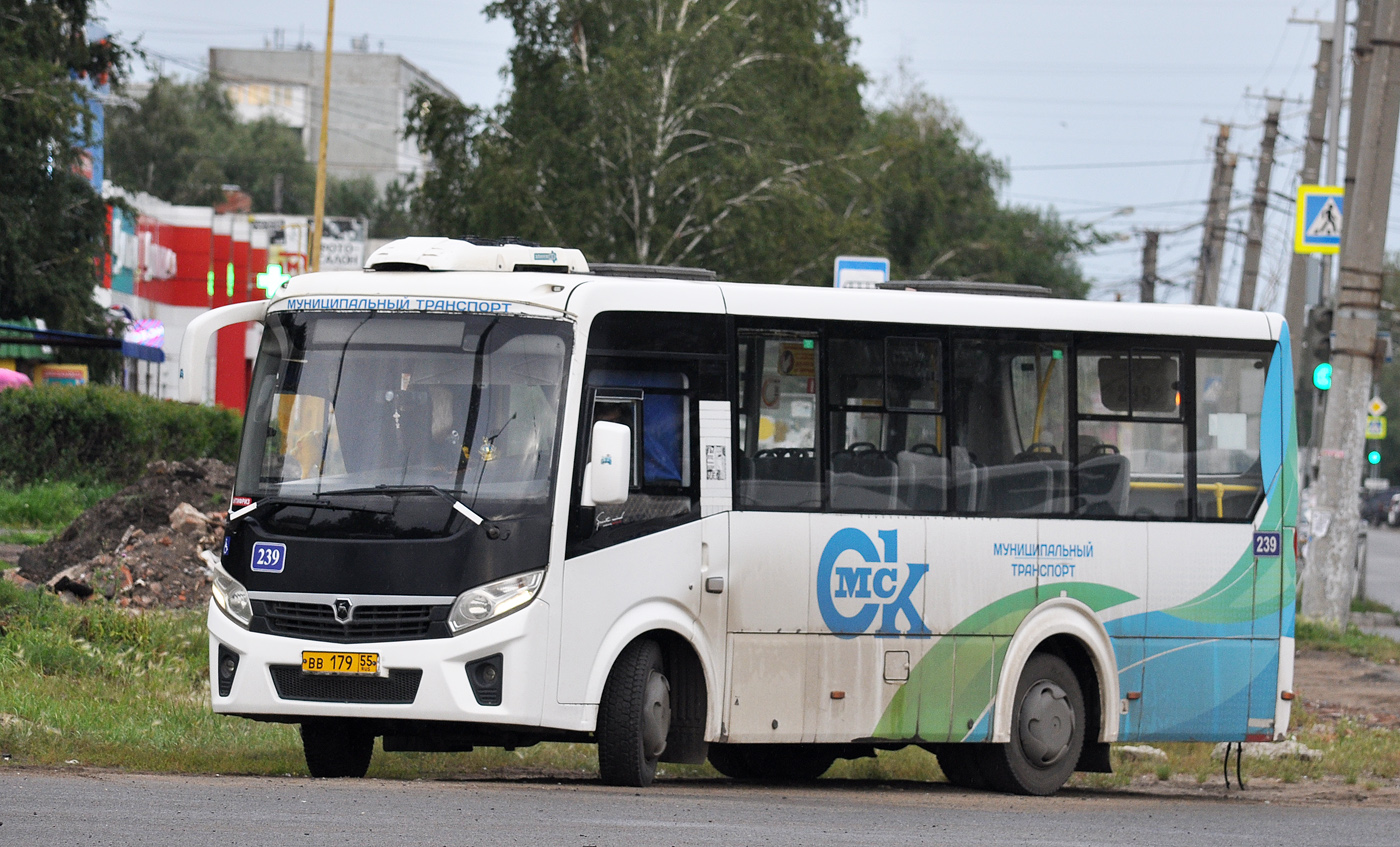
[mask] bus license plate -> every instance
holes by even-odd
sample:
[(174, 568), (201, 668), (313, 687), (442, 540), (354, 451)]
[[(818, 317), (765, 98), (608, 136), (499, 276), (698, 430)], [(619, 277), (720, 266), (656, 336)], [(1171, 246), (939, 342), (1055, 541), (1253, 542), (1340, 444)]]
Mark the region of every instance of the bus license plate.
[(377, 653), (364, 653), (304, 651), (302, 655), (302, 672), (316, 674), (379, 675), (379, 657)]

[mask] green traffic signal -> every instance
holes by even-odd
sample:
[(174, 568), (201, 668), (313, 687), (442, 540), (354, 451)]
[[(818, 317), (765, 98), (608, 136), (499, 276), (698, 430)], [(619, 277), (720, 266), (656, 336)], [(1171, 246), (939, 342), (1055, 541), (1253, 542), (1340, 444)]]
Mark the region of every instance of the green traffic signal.
[(1368, 462), (1372, 465), (1378, 465), (1381, 460), (1381, 456), (1380, 452), (1376, 450), (1372, 450), (1367, 455)]
[(1326, 361), (1317, 365), (1313, 372), (1313, 385), (1319, 390), (1327, 390), (1331, 388), (1332, 382), (1332, 365)]

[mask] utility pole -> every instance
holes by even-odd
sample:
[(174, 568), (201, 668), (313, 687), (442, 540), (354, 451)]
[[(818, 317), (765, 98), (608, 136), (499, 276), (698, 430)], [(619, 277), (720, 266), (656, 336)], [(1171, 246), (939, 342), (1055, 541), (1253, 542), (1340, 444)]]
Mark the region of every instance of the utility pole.
[(328, 141), (329, 102), (330, 98), (335, 0), (328, 0), (328, 17), (323, 79), (318, 156), (315, 189), (313, 226), (311, 234), (309, 262), (311, 271), (320, 271), (321, 247), (324, 219), (326, 180), (326, 164)]
[(1328, 101), (1328, 119), (1331, 130), (1331, 143), (1328, 149), (1327, 168), (1328, 185), (1337, 185), (1338, 161), (1340, 142), (1340, 123), (1342, 80), (1346, 39), (1346, 16), (1347, 0), (1335, 0), (1334, 29), (1335, 48), (1332, 54), (1332, 67), (1330, 77), (1330, 89)]
[[(1316, 184), (1319, 176), (1326, 126), (1327, 103), (1332, 62), (1334, 25), (1330, 22), (1316, 22), (1319, 30), (1319, 45), (1311, 107), (1309, 116), (1303, 165), (1300, 177), (1301, 184)], [(1298, 384), (1296, 392), (1299, 408), (1305, 408), (1304, 399), (1310, 396), (1311, 362), (1306, 360), (1303, 344), (1307, 302), (1307, 271), (1309, 260), (1308, 254), (1294, 253), (1291, 262), (1285, 308), (1285, 317), (1289, 325), (1294, 371)]]
[[(1342, 77), (1344, 72), (1346, 45), (1346, 10), (1348, 0), (1335, 0), (1334, 25), (1335, 40), (1332, 62), (1328, 107), (1329, 115), (1328, 146), (1326, 184), (1335, 186), (1340, 184), (1338, 161), (1341, 144), (1340, 118), (1342, 98)], [(1332, 291), (1333, 271), (1332, 256), (1323, 254), (1321, 258), (1321, 272), (1320, 290), (1323, 300), (1327, 299)]]
[[(1349, 145), (1361, 136), (1365, 111), (1376, 10), (1376, 0), (1358, 0), (1358, 14), (1356, 22), (1356, 41), (1353, 54), (1352, 89), (1350, 101), (1348, 136)], [(1343, 184), (1347, 197), (1353, 193), (1357, 180), (1358, 159), (1353, 149), (1349, 149), (1346, 164), (1346, 172)], [(1349, 229), (1344, 226), (1341, 234), (1342, 248), (1344, 252)]]
[(1365, 410), (1376, 368), (1378, 324), (1390, 190), (1394, 172), (1397, 125), (1400, 121), (1400, 0), (1376, 0), (1372, 49), (1360, 135), (1350, 141), (1351, 154), (1357, 158), (1355, 194), (1348, 199), (1344, 227), (1352, 229), (1341, 256), (1333, 331), (1336, 339), (1331, 353), (1332, 385), (1319, 460), (1319, 498), (1313, 513), (1313, 527), (1324, 526), (1326, 531), (1316, 534), (1302, 598), (1302, 613), (1337, 627), (1346, 626), (1353, 589), (1359, 507), (1357, 492), (1363, 466)]
[(1262, 249), (1265, 214), (1267, 210), (1269, 190), (1282, 103), (1282, 98), (1270, 97), (1268, 102), (1257, 175), (1252, 201), (1240, 288), (1236, 307), (1243, 309), (1253, 309)]
[(1157, 280), (1157, 262), (1159, 241), (1161, 232), (1156, 230), (1147, 230), (1143, 232), (1144, 238), (1144, 245), (1142, 263), (1143, 267), (1140, 288), (1140, 301), (1146, 303), (1155, 302), (1155, 284)]
[(1232, 190), (1237, 157), (1227, 151), (1231, 127), (1227, 124), (1220, 124), (1215, 150), (1215, 164), (1205, 221), (1202, 248), (1197, 270), (1193, 302), (1197, 304), (1215, 305), (1217, 300), (1220, 274), (1229, 213), (1229, 203)]

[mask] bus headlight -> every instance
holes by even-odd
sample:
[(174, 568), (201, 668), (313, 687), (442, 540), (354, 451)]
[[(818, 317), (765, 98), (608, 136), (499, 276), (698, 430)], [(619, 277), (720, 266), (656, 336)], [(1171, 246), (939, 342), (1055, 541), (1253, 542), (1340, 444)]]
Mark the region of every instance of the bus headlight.
[(210, 570), (213, 576), (212, 595), (216, 605), (233, 620), (245, 629), (249, 627), (252, 615), (251, 605), (247, 590), (242, 584), (232, 577), (216, 562), (210, 562)]
[(543, 570), (515, 575), (483, 585), (465, 592), (457, 598), (446, 622), (453, 634), (460, 633), (493, 619), (500, 617), (525, 605), (534, 597), (542, 581)]

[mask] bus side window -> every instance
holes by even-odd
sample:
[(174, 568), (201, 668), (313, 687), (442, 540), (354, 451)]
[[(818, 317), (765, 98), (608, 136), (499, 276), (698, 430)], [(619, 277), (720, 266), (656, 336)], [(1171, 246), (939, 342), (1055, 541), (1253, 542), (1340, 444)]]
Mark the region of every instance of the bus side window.
[(1198, 351), (1196, 362), (1196, 411), (1197, 517), (1202, 520), (1245, 520), (1251, 518), (1264, 495), (1260, 438), (1261, 412), (1269, 357), (1268, 353), (1207, 351)]
[(740, 442), (737, 505), (741, 508), (763, 508), (817, 510), (821, 505), (820, 465), (817, 452), (818, 424), (817, 406), (818, 364), (818, 340), (814, 334), (785, 333), (779, 334), (744, 333), (740, 340), (742, 367)]
[(580, 433), (580, 457), (589, 456), (593, 424), (601, 420), (626, 425), (632, 433), (630, 492), (626, 502), (574, 509), (570, 537), (575, 552), (586, 552), (672, 526), (698, 516), (698, 488), (691, 451), (691, 381), (685, 373), (593, 369), (587, 377), (591, 404)]
[(1077, 354), (1078, 429), (1075, 515), (1128, 518), (1180, 518), (1186, 515), (1185, 425), (1181, 402), (1181, 353), (1174, 351), (1081, 349)]
[(958, 512), (1003, 515), (1065, 514), (1068, 510), (1069, 468), (1067, 457), (1067, 428), (1068, 404), (1066, 344), (1025, 341), (968, 339), (955, 342), (953, 378), (956, 437), (952, 449)]
[(828, 343), (829, 506), (833, 512), (937, 513), (946, 510), (947, 464), (942, 415), (942, 343), (939, 339), (886, 337), (878, 329), (863, 339), (832, 339)]

